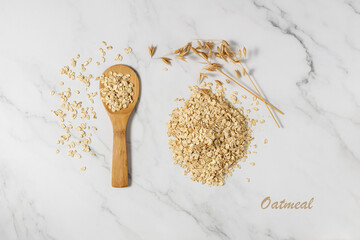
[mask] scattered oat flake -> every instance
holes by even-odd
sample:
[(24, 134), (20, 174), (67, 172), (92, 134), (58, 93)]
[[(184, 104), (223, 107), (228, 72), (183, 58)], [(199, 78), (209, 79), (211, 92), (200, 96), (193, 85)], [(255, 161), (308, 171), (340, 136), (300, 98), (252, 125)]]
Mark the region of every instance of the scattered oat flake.
[(246, 183), (247, 182), (250, 182), (250, 179), (249, 178), (245, 178)]
[(56, 151), (56, 153), (57, 155), (60, 151), (58, 148)]
[(85, 171), (86, 170), (86, 166), (84, 166), (80, 168), (80, 170)]
[(107, 50), (112, 50), (114, 48), (111, 46), (107, 46)]
[(120, 54), (117, 54), (114, 60), (117, 61), (122, 61), (122, 57), (123, 58)]
[(163, 71), (168, 71), (168, 68), (163, 68)]
[(267, 144), (268, 142), (267, 138), (264, 139), (264, 144)]
[(50, 94), (53, 95), (55, 94), (55, 91), (51, 91)]
[(76, 61), (73, 57), (71, 60), (71, 66), (74, 67), (76, 66)]
[(124, 51), (127, 55), (128, 54), (132, 52), (132, 48), (130, 47), (126, 48), (125, 47)]
[(107, 43), (104, 41), (102, 41), (102, 44), (105, 46), (107, 46)]
[[(174, 156), (174, 163), (185, 169), (184, 175), (190, 175), (191, 180), (206, 184), (220, 186), (224, 184), (226, 176), (231, 176), (236, 165), (241, 161), (245, 161), (248, 153), (245, 149), (250, 145), (252, 139), (250, 127), (248, 123), (249, 120), (234, 107), (225, 97), (225, 92), (223, 88), (219, 88), (214, 92), (210, 89), (210, 85), (204, 82), (201, 88), (196, 86), (188, 88), (192, 91), (190, 98), (186, 100), (184, 106), (175, 108), (171, 114), (171, 120), (167, 122), (168, 130), (168, 136), (172, 137), (169, 141), (170, 148), (172, 149)], [(206, 123), (201, 125), (200, 121)]]
[(258, 122), (263, 123), (265, 122), (265, 120), (261, 120)]
[(251, 162), (250, 165), (253, 166), (256, 164), (253, 162)]
[(62, 81), (58, 83), (58, 85), (63, 86), (64, 85), (64, 81), (63, 83)]
[(99, 48), (99, 50), (102, 54), (102, 56), (105, 56), (106, 54), (107, 53), (103, 50), (105, 49)]
[(77, 54), (76, 58), (79, 59), (80, 58), (80, 54)]

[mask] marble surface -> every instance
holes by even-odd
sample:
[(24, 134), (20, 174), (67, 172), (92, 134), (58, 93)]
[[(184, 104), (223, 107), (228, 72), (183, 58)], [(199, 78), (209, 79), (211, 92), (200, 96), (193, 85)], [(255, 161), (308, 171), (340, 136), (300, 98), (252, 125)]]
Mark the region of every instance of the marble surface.
[[(360, 239), (360, 67), (360, 2), (355, 0), (247, 1), (151, 1), (147, 0), (125, 1), (0, 1), (0, 236), (1, 240), (24, 239), (67, 239), (342, 239)], [(255, 137), (259, 144), (258, 152), (249, 158), (257, 164), (253, 168), (246, 164), (229, 179), (224, 187), (209, 187), (190, 181), (179, 167), (174, 165), (167, 145), (166, 122), (172, 109), (178, 105), (172, 99), (189, 96), (188, 86), (195, 84), (201, 66), (177, 61), (165, 73), (163, 62), (149, 59), (147, 44), (158, 45), (157, 56), (165, 54), (191, 40), (197, 38), (226, 39), (239, 46), (245, 45), (250, 53), (246, 64), (270, 101), (286, 113), (279, 118), (284, 128), (277, 129), (263, 105), (257, 117), (266, 119), (266, 124), (255, 128)], [(53, 89), (59, 91), (58, 81), (71, 82), (59, 74), (59, 69), (79, 52), (85, 61), (87, 57), (99, 58), (98, 48), (104, 39), (118, 51), (128, 46), (133, 47), (133, 54), (124, 55), (123, 63), (133, 66), (141, 77), (141, 98), (128, 129), (131, 187), (116, 190), (110, 186), (112, 131), (110, 122), (98, 98), (94, 105), (99, 117), (92, 123), (99, 128), (90, 147), (99, 155), (95, 158), (70, 159), (63, 150), (56, 156), (56, 141), (62, 132), (57, 119), (49, 112), (58, 106), (58, 100), (48, 94)], [(261, 209), (260, 203), (267, 196), (276, 201), (307, 201), (314, 196), (313, 208), (305, 210)], [(92, 65), (88, 68), (90, 72), (100, 73), (114, 62), (110, 59), (99, 67)], [(242, 92), (233, 84), (228, 89)], [(267, 146), (261, 143), (266, 136), (269, 140)], [(86, 171), (80, 171), (81, 166), (88, 166)], [(98, 85), (94, 84), (89, 88), (94, 91)], [(250, 183), (244, 182), (246, 177), (251, 179)]]

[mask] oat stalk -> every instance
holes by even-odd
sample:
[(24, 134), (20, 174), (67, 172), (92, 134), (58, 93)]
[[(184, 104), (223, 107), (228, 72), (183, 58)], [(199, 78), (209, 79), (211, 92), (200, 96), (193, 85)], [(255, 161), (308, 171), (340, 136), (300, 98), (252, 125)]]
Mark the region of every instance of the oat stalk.
[[(235, 55), (230, 46), (227, 46), (227, 47), (231, 53), (233, 53), (235, 58), (242, 68), (243, 70), (243, 75), (246, 75), (251, 82), (254, 87), (259, 95), (261, 100), (264, 102), (268, 110), (278, 127), (280, 128), (280, 126), (278, 122), (272, 112), (270, 108), (269, 107), (269, 103), (266, 102), (263, 97), (256, 85), (249, 74), (246, 70), (240, 59)], [(246, 56), (246, 49), (244, 46), (243, 51), (245, 58)], [(279, 110), (279, 111), (282, 115), (284, 113)], [(239, 53), (241, 52), (239, 49)]]

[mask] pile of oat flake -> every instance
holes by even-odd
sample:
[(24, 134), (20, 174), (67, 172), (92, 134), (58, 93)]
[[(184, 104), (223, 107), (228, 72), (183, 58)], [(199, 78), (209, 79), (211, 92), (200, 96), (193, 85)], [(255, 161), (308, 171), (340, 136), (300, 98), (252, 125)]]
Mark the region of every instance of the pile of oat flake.
[(179, 165), (185, 169), (184, 174), (191, 174), (191, 180), (211, 185), (223, 185), (226, 176), (231, 175), (235, 168), (240, 168), (239, 161), (245, 161), (249, 152), (247, 148), (253, 138), (251, 135), (252, 131), (249, 126), (252, 120), (244, 116), (241, 110), (233, 106), (225, 97), (224, 88), (220, 85), (216, 85), (217, 90), (214, 93), (211, 88), (211, 83), (203, 84), (204, 88), (199, 88), (198, 86), (190, 87), (191, 95), (189, 99), (185, 101), (182, 107), (174, 109), (171, 114), (171, 120), (167, 123), (168, 127), (168, 136), (172, 137), (169, 141), (170, 148), (173, 150), (174, 163)]

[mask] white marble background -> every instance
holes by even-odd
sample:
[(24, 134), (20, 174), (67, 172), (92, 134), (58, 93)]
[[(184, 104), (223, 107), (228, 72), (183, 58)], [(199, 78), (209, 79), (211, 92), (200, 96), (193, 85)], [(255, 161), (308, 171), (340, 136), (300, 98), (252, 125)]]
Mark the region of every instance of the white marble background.
[[(160, 1), (140, 0), (130, 1), (12, 1), (0, 0), (0, 240), (24, 239), (29, 240), (52, 239), (56, 240), (89, 239), (354, 239), (360, 239), (360, 46), (360, 2), (355, 0), (247, 1)], [(266, 124), (254, 130), (259, 144), (258, 154), (250, 157), (257, 164), (253, 168), (246, 164), (229, 179), (224, 187), (209, 187), (190, 181), (179, 167), (173, 165), (167, 143), (166, 126), (170, 111), (175, 107), (174, 98), (188, 96), (187, 86), (195, 83), (200, 66), (176, 61), (167, 72), (161, 71), (165, 64), (150, 59), (146, 48), (148, 44), (157, 44), (157, 56), (164, 54), (195, 38), (225, 39), (247, 47), (249, 53), (248, 66), (270, 101), (286, 113), (279, 118), (285, 128), (277, 129), (263, 106), (259, 117), (265, 116)], [(59, 75), (59, 69), (78, 53), (83, 56), (97, 58), (101, 40), (105, 40), (118, 50), (129, 46), (133, 47), (133, 54), (125, 55), (123, 62), (132, 66), (140, 73), (142, 90), (138, 107), (129, 127), (132, 185), (125, 189), (113, 189), (110, 184), (112, 133), (110, 122), (98, 98), (94, 104), (99, 117), (95, 123), (99, 128), (90, 147), (99, 154), (96, 158), (69, 159), (65, 153), (55, 154), (57, 138), (61, 132), (58, 121), (49, 111), (58, 107), (58, 101), (49, 95), (51, 89), (60, 90), (57, 81), (70, 81)], [(305, 201), (315, 197), (313, 210), (264, 210), (260, 208), (261, 200), (268, 195), (274, 200)], [(99, 73), (114, 62), (109, 61), (106, 65), (90, 68)], [(260, 144), (265, 136), (269, 139), (268, 145)], [(80, 167), (86, 165), (88, 170), (81, 172)], [(250, 184), (244, 181), (245, 177), (251, 178)]]

